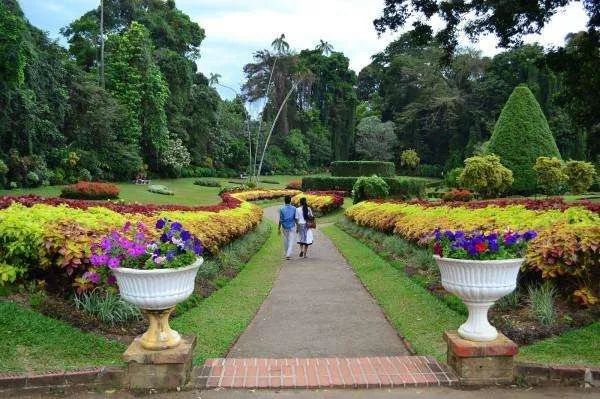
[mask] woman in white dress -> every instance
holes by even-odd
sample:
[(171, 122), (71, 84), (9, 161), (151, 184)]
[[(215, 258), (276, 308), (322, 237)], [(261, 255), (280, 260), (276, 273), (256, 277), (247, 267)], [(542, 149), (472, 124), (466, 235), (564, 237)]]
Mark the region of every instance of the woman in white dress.
[(307, 204), (306, 198), (302, 197), (300, 200), (300, 206), (296, 210), (297, 231), (299, 235), (298, 243), (300, 246), (300, 257), (307, 257), (308, 248), (313, 242), (313, 236), (314, 216), (311, 208)]

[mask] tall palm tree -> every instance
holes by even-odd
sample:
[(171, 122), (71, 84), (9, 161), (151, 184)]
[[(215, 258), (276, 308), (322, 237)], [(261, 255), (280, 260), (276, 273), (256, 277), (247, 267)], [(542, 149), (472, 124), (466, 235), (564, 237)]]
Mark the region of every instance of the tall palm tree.
[(288, 43), (285, 39), (286, 39), (285, 34), (281, 34), (279, 37), (274, 40), (271, 44), (273, 48), (277, 53), (279, 56), (287, 54), (289, 51), (289, 47), (290, 47)]
[(209, 86), (220, 85), (220, 78), (222, 77), (220, 74), (216, 73), (210, 73), (209, 82)]
[(320, 43), (316, 46), (316, 50), (320, 51), (323, 55), (327, 56), (331, 54), (334, 48), (333, 47), (330, 43), (321, 39), (320, 38)]

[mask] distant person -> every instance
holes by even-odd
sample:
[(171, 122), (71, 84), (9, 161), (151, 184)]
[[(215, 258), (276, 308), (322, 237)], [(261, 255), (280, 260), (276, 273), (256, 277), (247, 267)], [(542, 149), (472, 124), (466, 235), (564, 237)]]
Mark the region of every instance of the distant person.
[(286, 259), (290, 260), (293, 250), (296, 233), (296, 208), (291, 205), (291, 196), (285, 196), (284, 201), (284, 206), (281, 207), (279, 211), (279, 218), (278, 231), (281, 235), (283, 231), (284, 247), (284, 255)]
[(300, 200), (300, 206), (296, 210), (297, 229), (299, 236), (298, 243), (300, 246), (300, 252), (299, 256), (306, 258), (308, 253), (309, 246), (313, 244), (313, 230), (315, 227), (315, 219), (311, 208), (308, 207), (306, 198), (302, 197)]

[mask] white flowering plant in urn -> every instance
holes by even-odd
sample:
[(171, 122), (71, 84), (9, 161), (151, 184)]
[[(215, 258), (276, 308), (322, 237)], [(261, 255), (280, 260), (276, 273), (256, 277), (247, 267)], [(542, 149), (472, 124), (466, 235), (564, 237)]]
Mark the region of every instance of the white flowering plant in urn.
[(521, 233), (508, 229), (502, 232), (494, 231), (488, 232), (474, 231), (470, 232), (458, 231), (433, 231), (433, 244), (434, 258), (440, 269), (442, 284), (446, 290), (458, 296), (466, 306), (469, 313), (467, 321), (459, 327), (458, 332), (462, 338), (473, 341), (492, 341), (498, 337), (497, 330), (489, 323), (487, 315), (489, 308), (499, 299), (515, 290), (518, 273), (523, 262), (527, 244), (538, 235), (532, 230)]
[(96, 268), (111, 272), (116, 279), (120, 295), (127, 301), (139, 307), (148, 316), (150, 327), (140, 338), (140, 344), (147, 350), (162, 350), (176, 347), (181, 341), (180, 335), (169, 327), (169, 317), (175, 306), (186, 299), (193, 293), (196, 275), (203, 262), (202, 254), (204, 249), (201, 242), (178, 222), (162, 218), (157, 221), (154, 231), (139, 223), (135, 226), (127, 222), (122, 229), (113, 231), (92, 247), (91, 263)]

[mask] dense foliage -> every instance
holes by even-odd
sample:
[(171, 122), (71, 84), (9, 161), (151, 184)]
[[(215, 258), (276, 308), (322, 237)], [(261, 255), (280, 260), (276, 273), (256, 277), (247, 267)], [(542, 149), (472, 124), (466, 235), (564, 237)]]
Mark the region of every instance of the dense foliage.
[(331, 163), (331, 174), (335, 177), (347, 177), (370, 176), (374, 174), (384, 177), (395, 176), (395, 167), (392, 162), (374, 161), (336, 161)]
[(536, 162), (533, 168), (536, 173), (538, 189), (543, 193), (550, 195), (555, 195), (560, 194), (568, 177), (564, 172), (563, 162), (559, 159), (554, 157), (539, 157)]
[[(305, 177), (302, 181), (302, 190), (307, 191), (313, 190), (320, 191), (344, 191), (348, 193), (352, 191), (355, 184), (358, 179), (357, 177)], [(388, 186), (390, 195), (407, 199), (416, 197), (421, 199), (425, 192), (425, 184), (421, 181), (408, 178), (382, 178)]]
[(306, 198), (308, 206), (314, 211), (322, 215), (333, 211), (340, 208), (344, 202), (344, 196), (345, 192), (341, 191), (314, 191), (295, 195), (292, 199), (292, 204), (299, 207), (301, 198)]
[(597, 173), (593, 165), (589, 162), (575, 161), (568, 161), (565, 165), (564, 171), (567, 177), (567, 182), (569, 186), (571, 193), (578, 194), (585, 192), (592, 184)]
[(487, 151), (500, 157), (503, 164), (513, 172), (514, 182), (511, 190), (518, 193), (534, 193), (536, 188), (536, 177), (533, 168), (536, 161), (540, 156), (555, 157), (560, 158), (560, 154), (545, 117), (541, 108), (530, 89), (525, 86), (518, 86), (513, 92), (502, 110), (491, 137)]
[(81, 181), (75, 184), (64, 186), (61, 191), (61, 197), (64, 198), (75, 199), (98, 200), (117, 199), (121, 190), (114, 184), (109, 183), (89, 182)]
[(390, 188), (384, 179), (376, 175), (372, 176), (362, 176), (357, 179), (352, 189), (352, 197), (355, 204), (368, 199), (386, 198), (390, 192)]

